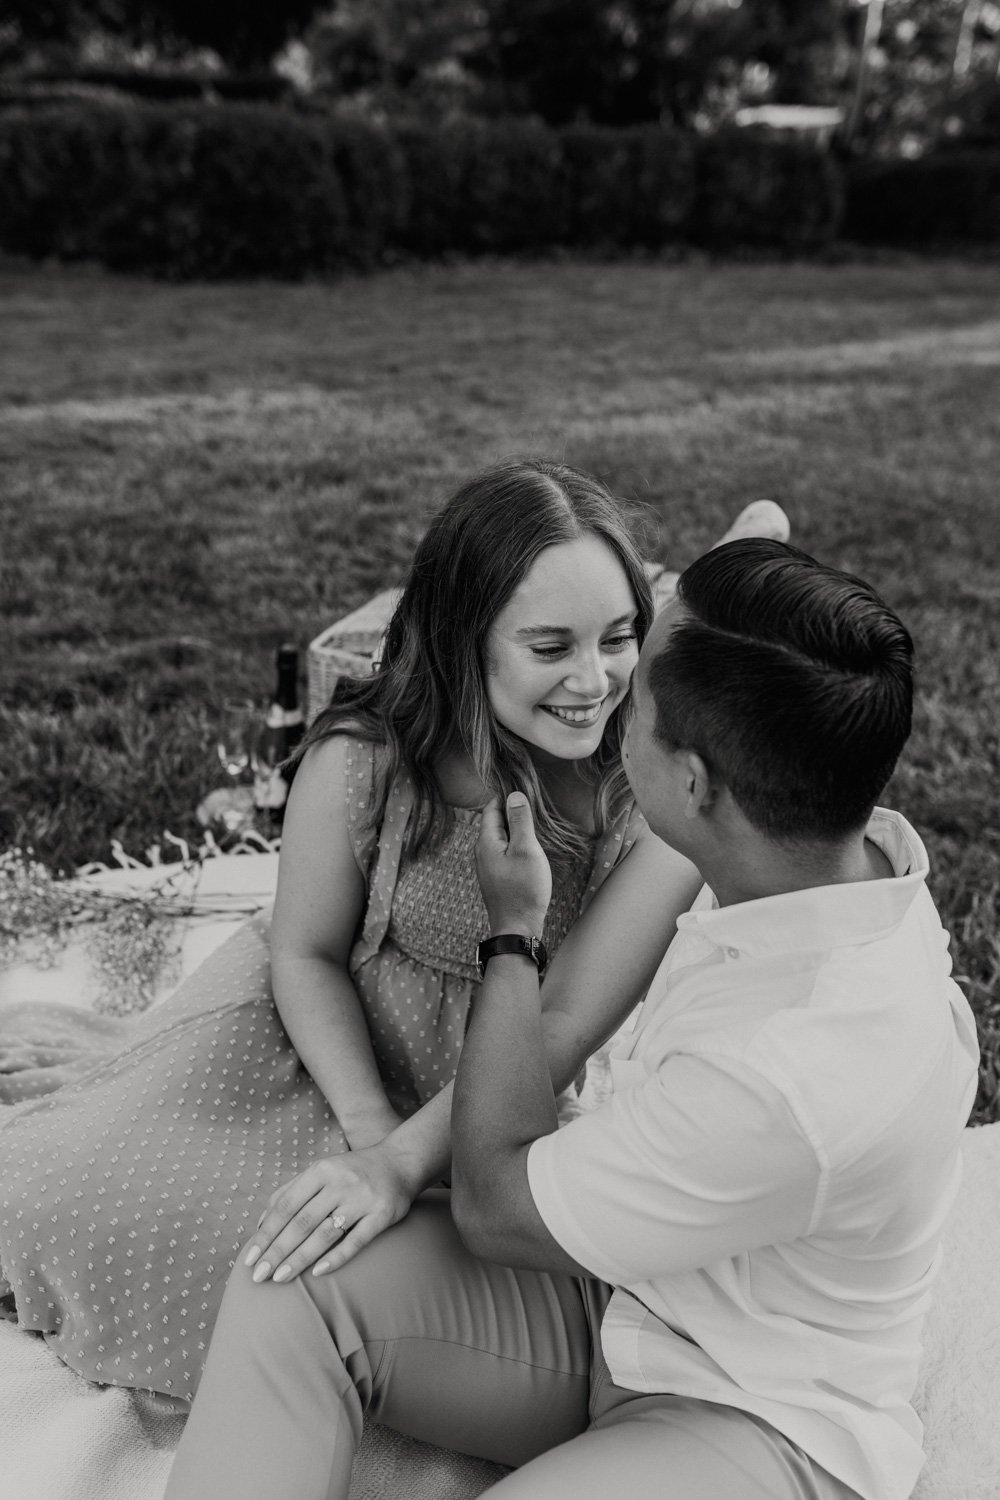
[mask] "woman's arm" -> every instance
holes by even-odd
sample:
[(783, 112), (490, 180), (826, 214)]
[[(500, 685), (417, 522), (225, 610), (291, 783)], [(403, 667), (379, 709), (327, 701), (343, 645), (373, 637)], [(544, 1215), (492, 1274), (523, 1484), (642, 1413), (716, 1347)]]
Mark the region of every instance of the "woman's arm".
[(388, 1101), (377, 1068), (362, 1007), (347, 968), (348, 956), (365, 909), (366, 886), (352, 849), (346, 816), (347, 756), (359, 751), (346, 737), (338, 736), (314, 746), (302, 761), (291, 788), (284, 821), (277, 891), (270, 938), (273, 988), (277, 1010), (299, 1056), (339, 1120), (352, 1149), (374, 1144), (400, 1123)]
[[(677, 917), (689, 908), (702, 882), (694, 867), (643, 826), (640, 836), (559, 948), (542, 986), (543, 1043), (555, 1092), (567, 1086), (590, 1055), (621, 1025), (645, 992), (674, 934)], [(285, 1281), (313, 1264), (317, 1274), (338, 1268), (407, 1211), (414, 1197), (450, 1171), (451, 1083), (371, 1149), (317, 1163), (295, 1180), (305, 1201), (294, 1224), (289, 1223), (290, 1200), (274, 1205), (251, 1243), (249, 1254), (272, 1270), (288, 1269)], [(331, 1214), (342, 1215), (347, 1229), (342, 1238), (328, 1223)]]
[(542, 1027), (554, 1090), (559, 1093), (571, 1082), (584, 1062), (621, 1026), (644, 995), (675, 934), (677, 918), (690, 908), (704, 881), (694, 865), (651, 832), (643, 820), (633, 848), (608, 877), (582, 917), (568, 933), (546, 975), (541, 989)]

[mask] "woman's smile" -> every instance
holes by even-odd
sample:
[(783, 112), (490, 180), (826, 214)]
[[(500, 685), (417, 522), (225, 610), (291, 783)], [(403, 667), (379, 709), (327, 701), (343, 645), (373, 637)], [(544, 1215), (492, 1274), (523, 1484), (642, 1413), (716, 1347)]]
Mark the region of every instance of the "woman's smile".
[(571, 727), (579, 726), (589, 727), (595, 724), (600, 717), (605, 704), (608, 700), (607, 696), (595, 704), (584, 707), (576, 707), (558, 704), (541, 704), (540, 707), (555, 718)]

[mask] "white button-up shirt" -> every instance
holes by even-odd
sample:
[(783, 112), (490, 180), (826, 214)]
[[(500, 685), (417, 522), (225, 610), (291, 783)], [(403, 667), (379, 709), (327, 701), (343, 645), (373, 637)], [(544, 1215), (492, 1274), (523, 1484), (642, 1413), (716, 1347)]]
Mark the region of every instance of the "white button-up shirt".
[(918, 836), (900, 815), (877, 809), (867, 833), (893, 865), (896, 878), (804, 890), (720, 909), (706, 888), (685, 917), (649, 991), (636, 1027), (612, 1057), (613, 1097), (605, 1107), (532, 1144), (527, 1161), (531, 1194), (551, 1234), (580, 1264), (615, 1288), (600, 1331), (605, 1358), (615, 1383), (640, 1392), (664, 1391), (744, 1409), (773, 1424), (825, 1468), (870, 1500), (901, 1500), (910, 1494), (921, 1464), (921, 1425), (909, 1402), (917, 1380), (921, 1330), (938, 1261), (942, 1227), (959, 1185), (961, 1137), (975, 1094), (978, 1050), (972, 1011), (951, 976), (946, 936), (926, 887), (927, 857)]

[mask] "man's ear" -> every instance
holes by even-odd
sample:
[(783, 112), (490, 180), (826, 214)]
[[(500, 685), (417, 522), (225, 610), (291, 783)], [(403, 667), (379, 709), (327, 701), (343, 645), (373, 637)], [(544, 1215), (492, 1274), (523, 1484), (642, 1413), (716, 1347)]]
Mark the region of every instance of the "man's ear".
[(688, 751), (685, 756), (683, 769), (685, 802), (685, 814), (688, 819), (694, 819), (704, 812), (710, 811), (718, 798), (718, 786), (703, 758), (696, 751)]

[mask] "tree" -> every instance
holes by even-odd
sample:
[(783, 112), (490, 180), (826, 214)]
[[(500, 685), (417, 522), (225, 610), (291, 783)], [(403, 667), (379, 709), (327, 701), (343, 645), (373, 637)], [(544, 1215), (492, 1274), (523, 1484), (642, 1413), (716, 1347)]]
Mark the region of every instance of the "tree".
[(734, 54), (741, 49), (737, 42), (740, 26), (732, 6), (707, 0), (627, 0), (623, 29), (628, 45), (628, 57), (619, 86), (617, 115), (623, 122), (662, 121), (688, 126), (713, 97), (733, 92), (743, 67)]
[(94, 0), (4, 0), (4, 23), (8, 56), (26, 56), (36, 49), (59, 52), (67, 58), (80, 55), (89, 40), (100, 34), (139, 47), (153, 47), (159, 53), (176, 56), (192, 49), (207, 48), (217, 53), (224, 62), (240, 69), (266, 66), (289, 39), (299, 34), (318, 9), (320, 0), (212, 0)]
[(320, 0), (208, 0), (120, 0), (136, 30), (152, 36), (167, 46), (178, 43), (214, 50), (228, 65), (243, 69), (267, 66), (286, 43), (300, 34), (319, 8)]
[(482, 81), (486, 105), (498, 113), (535, 115), (555, 126), (578, 120), (605, 120), (613, 113), (626, 57), (626, 45), (616, 8), (601, 0), (487, 0), (485, 36), (471, 64)]
[(89, 31), (98, 30), (118, 34), (123, 24), (122, 6), (115, 0), (97, 0), (88, 5), (85, 0), (5, 0), (0, 31), (6, 56), (16, 60), (35, 47), (73, 51)]
[(342, 0), (319, 14), (305, 37), (311, 60), (315, 86), (340, 99), (350, 99), (374, 113), (446, 115), (457, 109), (479, 109), (481, 87), (478, 75), (469, 65), (486, 44), (485, 14), (475, 0)]
[(768, 67), (773, 101), (785, 104), (823, 105), (837, 103), (841, 100), (849, 66), (848, 31), (849, 24), (846, 0), (744, 0), (735, 13), (742, 18), (743, 32), (741, 42), (743, 55)]
[(885, 0), (878, 42), (871, 52), (863, 100), (857, 124), (856, 147), (880, 154), (918, 154), (934, 144), (976, 133), (977, 101), (988, 96), (988, 85), (996, 72), (1000, 42), (1000, 6), (992, 3), (975, 4), (973, 0)]
[(742, 101), (750, 77), (780, 102), (828, 103), (840, 86), (846, 63), (845, 0), (694, 0), (487, 0), (494, 57), (508, 97), (516, 108), (527, 108), (554, 122), (581, 117), (614, 124), (662, 121), (683, 125), (720, 118)]

